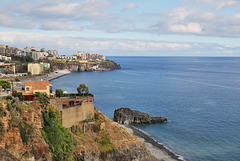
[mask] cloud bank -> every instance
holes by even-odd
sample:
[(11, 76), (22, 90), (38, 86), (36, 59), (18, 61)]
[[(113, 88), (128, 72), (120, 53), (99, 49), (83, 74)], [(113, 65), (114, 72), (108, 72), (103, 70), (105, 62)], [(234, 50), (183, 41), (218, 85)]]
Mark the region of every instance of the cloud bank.
[(149, 57), (150, 56), (161, 53), (165, 54), (166, 56), (170, 54), (176, 55), (185, 53), (185, 54), (190, 56), (195, 54), (199, 54), (200, 51), (205, 50), (205, 56), (210, 53), (207, 51), (215, 52), (219, 54), (225, 55), (239, 53), (240, 49), (239, 47), (226, 46), (208, 43), (196, 43), (161, 41), (146, 40), (132, 39), (119, 39), (107, 38), (84, 37), (71, 35), (45, 34), (34, 33), (14, 32), (0, 32), (0, 42), (4, 42), (4, 44), (13, 45), (11, 46), (17, 45), (17, 47), (25, 47), (26, 44), (40, 48), (53, 49), (59, 49), (61, 54), (70, 55), (74, 54), (78, 51), (86, 51), (95, 53), (99, 53), (109, 55), (116, 53), (113, 55), (117, 55), (125, 53), (129, 55), (132, 52), (139, 54), (140, 53), (149, 53)]

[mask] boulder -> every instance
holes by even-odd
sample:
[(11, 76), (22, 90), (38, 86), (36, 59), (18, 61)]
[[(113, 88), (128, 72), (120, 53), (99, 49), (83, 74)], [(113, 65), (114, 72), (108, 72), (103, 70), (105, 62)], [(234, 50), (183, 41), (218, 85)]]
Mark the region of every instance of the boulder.
[(133, 110), (132, 110), (128, 108), (119, 108), (121, 109), (116, 109), (114, 112), (114, 116), (113, 120), (119, 123), (124, 124), (139, 123), (137, 124), (144, 123), (160, 123), (167, 122), (167, 118), (163, 117), (151, 117), (149, 114)]

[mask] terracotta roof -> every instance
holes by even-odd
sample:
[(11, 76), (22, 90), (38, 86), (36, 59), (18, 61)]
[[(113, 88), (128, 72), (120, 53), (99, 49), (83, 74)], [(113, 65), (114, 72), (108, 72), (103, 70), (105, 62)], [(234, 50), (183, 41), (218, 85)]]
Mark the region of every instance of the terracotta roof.
[(32, 86), (33, 90), (46, 90), (47, 88), (47, 86), (51, 86), (53, 85), (49, 84), (49, 81), (25, 81), (25, 86)]

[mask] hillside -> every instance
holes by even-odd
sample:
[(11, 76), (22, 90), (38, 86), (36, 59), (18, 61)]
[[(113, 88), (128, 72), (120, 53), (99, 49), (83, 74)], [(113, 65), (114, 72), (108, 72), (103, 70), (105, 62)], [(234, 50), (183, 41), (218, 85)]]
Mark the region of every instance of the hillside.
[(0, 147), (2, 147), (1, 152), (14, 159), (25, 160), (33, 159), (38, 160), (79, 160), (77, 161), (86, 160), (117, 160), (138, 160), (143, 161), (148, 160), (148, 154), (144, 143), (140, 141), (134, 136), (130, 134), (123, 128), (119, 126), (96, 109), (95, 110), (95, 119), (85, 120), (77, 125), (70, 128), (70, 132), (61, 126), (61, 124), (58, 120), (58, 113), (51, 104), (46, 111), (41, 110), (41, 106), (38, 102), (34, 102), (28, 105), (16, 105), (16, 101), (10, 100), (0, 102)]

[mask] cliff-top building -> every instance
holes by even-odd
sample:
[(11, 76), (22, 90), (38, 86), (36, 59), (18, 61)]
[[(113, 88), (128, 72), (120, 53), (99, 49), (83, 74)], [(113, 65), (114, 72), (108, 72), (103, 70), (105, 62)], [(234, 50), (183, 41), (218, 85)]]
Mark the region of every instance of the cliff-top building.
[(74, 125), (76, 125), (81, 121), (94, 118), (94, 95), (90, 95), (83, 97), (78, 96), (66, 98), (55, 98), (55, 92), (52, 91), (52, 86), (53, 85), (49, 84), (49, 81), (45, 81), (41, 80), (42, 81), (26, 81), (25, 84), (25, 90), (20, 90), (16, 92), (21, 92), (24, 97), (24, 101), (32, 101), (38, 99), (33, 95), (39, 92), (45, 93), (51, 98), (50, 103), (54, 105), (55, 105), (56, 109), (60, 111), (60, 116), (59, 118), (65, 128), (69, 128), (73, 126)]
[(41, 80), (42, 81), (25, 81), (25, 90), (20, 90), (16, 92), (21, 92), (24, 97), (24, 100), (29, 101), (35, 100), (34, 99), (34, 94), (36, 94), (36, 92), (40, 92), (45, 93), (51, 98), (55, 98), (55, 92), (52, 91), (52, 86), (53, 85), (49, 84), (49, 81), (45, 81)]

